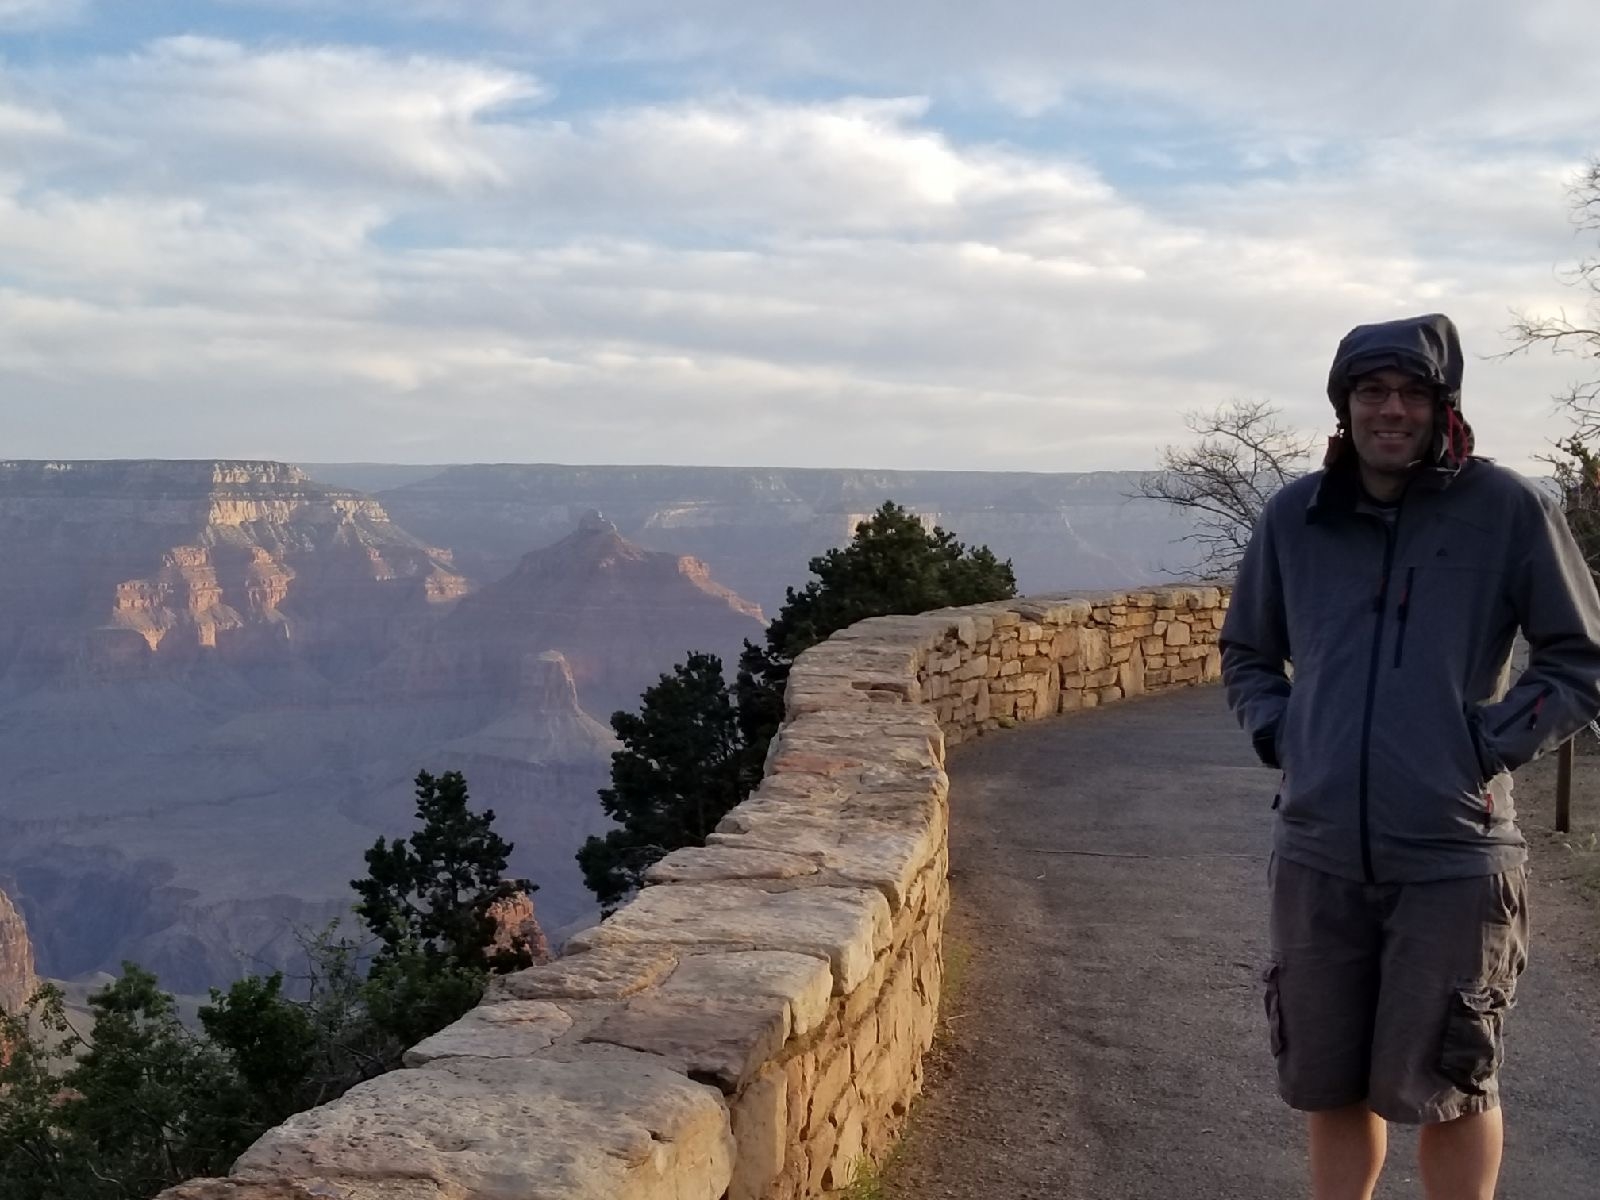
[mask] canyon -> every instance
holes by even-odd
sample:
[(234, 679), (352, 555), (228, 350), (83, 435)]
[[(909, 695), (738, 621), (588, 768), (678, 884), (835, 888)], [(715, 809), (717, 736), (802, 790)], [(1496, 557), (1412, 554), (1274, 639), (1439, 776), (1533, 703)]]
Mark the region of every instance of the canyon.
[(0, 549), (10, 569), (0, 581), (0, 749), (13, 784), (0, 799), (0, 883), (27, 922), (40, 975), (79, 979), (138, 960), (185, 994), (296, 960), (301, 936), (347, 914), (368, 845), (410, 830), (416, 770), (460, 770), (515, 847), (510, 870), (535, 881), (537, 917), (556, 945), (596, 915), (572, 857), (579, 844), (608, 826), (596, 798), (617, 745), (607, 720), (692, 649), (718, 653), (728, 665), (805, 575), (808, 558), (847, 541), (856, 523), (889, 498), (1014, 562), (1023, 592), (1111, 587), (1158, 577), (1187, 526), (1161, 506), (1126, 500), (1132, 476), (485, 465), (449, 468), (230, 461), (0, 462)]
[(176, 992), (194, 993), (252, 971), (293, 963), (301, 936), (347, 914), (367, 846), (411, 829), (415, 772), (459, 770), (515, 848), (509, 869), (536, 882), (539, 919), (554, 933), (593, 917), (573, 856), (584, 838), (607, 827), (594, 793), (607, 782), (615, 741), (606, 720), (693, 648), (732, 651), (763, 628), (760, 611), (713, 582), (702, 564), (634, 546), (597, 516), (526, 558), (502, 580), (476, 587), (453, 567), (451, 554), (405, 532), (372, 497), (320, 483), (284, 464), (231, 462), (0, 463), (0, 551), (10, 567), (0, 590), (0, 750), (12, 784), (0, 798), (0, 875), (27, 920), (41, 974), (73, 979), (139, 960)]
[(857, 523), (889, 499), (950, 530), (966, 544), (985, 544), (1012, 561), (1023, 593), (1104, 590), (1183, 576), (1193, 557), (1180, 542), (1190, 531), (1189, 521), (1166, 505), (1131, 498), (1139, 472), (1061, 473), (878, 471), (793, 468), (665, 467), (484, 464), (443, 467), (388, 466), (377, 464), (312, 464), (305, 467), (314, 477), (372, 492), (401, 526), (453, 552), (456, 568), (477, 581), (501, 576), (528, 547), (556, 541), (587, 510), (599, 510), (627, 538), (652, 549), (693, 557), (708, 564), (720, 583), (774, 614), (789, 587), (803, 587), (809, 559), (849, 540)]

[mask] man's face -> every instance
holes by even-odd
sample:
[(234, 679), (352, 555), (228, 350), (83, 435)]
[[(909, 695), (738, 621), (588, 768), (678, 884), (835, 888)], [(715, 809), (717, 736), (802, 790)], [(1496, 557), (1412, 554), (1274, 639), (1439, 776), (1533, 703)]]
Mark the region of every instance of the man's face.
[(1352, 385), (1349, 407), (1351, 436), (1363, 469), (1380, 476), (1404, 475), (1425, 453), (1434, 429), (1435, 389), (1425, 380), (1396, 369), (1384, 369), (1358, 377)]

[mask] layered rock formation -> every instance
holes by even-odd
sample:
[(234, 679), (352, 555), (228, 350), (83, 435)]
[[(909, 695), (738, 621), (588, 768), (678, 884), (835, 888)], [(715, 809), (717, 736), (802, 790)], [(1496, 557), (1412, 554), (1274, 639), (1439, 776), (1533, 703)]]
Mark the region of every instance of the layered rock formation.
[(297, 469), (269, 463), (33, 463), (0, 463), (0, 550), (11, 569), (0, 578), (0, 751), (11, 785), (0, 797), (0, 871), (21, 880), (45, 972), (69, 978), (138, 960), (184, 993), (294, 959), (300, 933), (348, 912), (364, 852), (378, 836), (403, 836), (415, 825), (413, 781), (418, 769), (463, 771), (476, 805), (496, 810), (498, 830), (515, 844), (510, 870), (539, 884), (539, 906), (555, 938), (590, 919), (594, 907), (572, 856), (585, 838), (608, 827), (594, 793), (607, 783), (616, 742), (605, 720), (692, 648), (734, 654), (743, 636), (760, 636), (759, 613), (684, 559), (642, 551), (596, 520), (471, 598), (448, 556), (396, 526), (372, 499), (313, 482)]
[(20, 913), (4, 892), (0, 892), (0, 1012), (17, 1013), (38, 985), (33, 952), (26, 925)]
[(0, 551), (9, 567), (0, 583), (0, 686), (16, 693), (68, 672), (93, 678), (147, 676), (197, 662), (233, 666), (305, 664), (334, 674), (359, 671), (467, 590), (445, 553), (396, 528), (376, 500), (315, 483), (296, 468), (271, 462), (0, 462)]
[[(442, 468), (432, 478), (416, 479), (407, 468), (380, 495), (386, 507), (407, 528), (453, 550), (462, 571), (482, 581), (508, 572), (525, 549), (560, 537), (584, 508), (603, 511), (626, 537), (646, 547), (703, 560), (722, 583), (774, 613), (787, 587), (805, 584), (809, 559), (849, 540), (857, 522), (890, 498), (936, 521), (968, 543), (987, 543), (1000, 557), (1012, 559), (1024, 592), (1112, 588), (1161, 577), (1164, 568), (1181, 569), (1190, 559), (1176, 542), (1190, 530), (1183, 517), (1163, 504), (1129, 500), (1138, 473), (1104, 472), (1067, 474), (665, 467), (590, 467), (543, 465), (476, 465)], [(347, 468), (349, 478), (370, 486), (387, 478), (378, 467)]]
[(554, 650), (569, 664), (580, 705), (597, 718), (606, 719), (617, 709), (636, 709), (641, 692), (692, 650), (719, 654), (730, 674), (744, 639), (761, 639), (765, 627), (760, 609), (713, 581), (705, 565), (692, 558), (646, 550), (621, 536), (616, 527), (596, 512), (583, 515), (576, 530), (555, 544), (524, 555), (513, 572), (468, 596), (419, 643), (396, 654), (363, 686), (374, 693), (412, 695), (505, 695), (515, 687), (531, 656)]

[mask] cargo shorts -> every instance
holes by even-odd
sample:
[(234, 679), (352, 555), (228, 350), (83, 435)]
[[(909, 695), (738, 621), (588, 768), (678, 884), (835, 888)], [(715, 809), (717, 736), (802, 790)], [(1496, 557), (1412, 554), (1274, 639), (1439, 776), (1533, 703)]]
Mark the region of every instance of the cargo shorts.
[(1525, 866), (1490, 875), (1422, 883), (1369, 885), (1327, 874), (1274, 856), (1269, 866), (1271, 962), (1265, 974), (1267, 1019), (1281, 1097), (1296, 1110), (1319, 1111), (1364, 1102), (1385, 1120), (1409, 1124), (1437, 1123), (1492, 1109), (1499, 1104), (1498, 1073), (1503, 1054), (1503, 1024), (1527, 958), (1528, 931)]

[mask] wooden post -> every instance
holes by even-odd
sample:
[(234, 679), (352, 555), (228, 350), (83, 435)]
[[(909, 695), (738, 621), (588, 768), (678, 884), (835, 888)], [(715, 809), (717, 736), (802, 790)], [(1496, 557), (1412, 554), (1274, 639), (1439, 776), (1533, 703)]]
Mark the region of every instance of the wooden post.
[(1556, 830), (1563, 833), (1570, 832), (1570, 812), (1571, 790), (1574, 756), (1574, 739), (1569, 739), (1560, 746), (1558, 753), (1558, 770), (1556, 804)]

